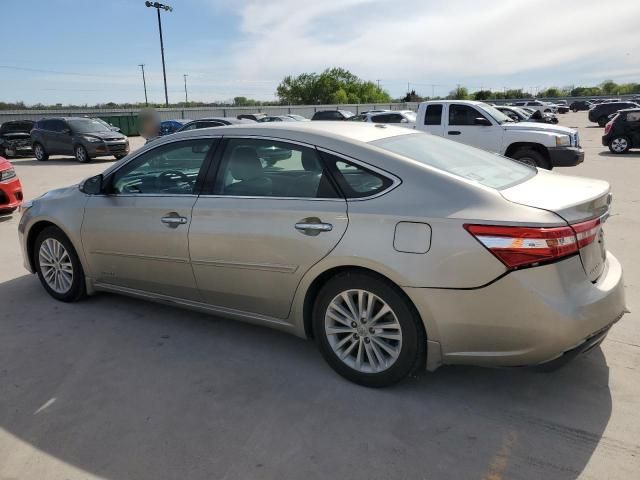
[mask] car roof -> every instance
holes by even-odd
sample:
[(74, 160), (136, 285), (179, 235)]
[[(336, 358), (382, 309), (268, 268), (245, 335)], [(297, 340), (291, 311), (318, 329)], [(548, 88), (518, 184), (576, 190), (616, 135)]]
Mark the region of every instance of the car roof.
[(237, 135), (248, 136), (273, 136), (285, 140), (289, 140), (313, 143), (317, 141), (321, 143), (322, 138), (327, 139), (367, 143), (386, 138), (400, 135), (415, 134), (420, 133), (411, 129), (386, 125), (375, 125), (367, 123), (335, 121), (327, 121), (323, 122), (290, 122), (274, 123), (270, 122), (232, 125), (211, 129), (205, 128), (176, 133), (170, 137), (177, 139), (176, 134), (186, 138), (194, 138), (216, 134), (227, 136)]
[(254, 124), (255, 122), (250, 119), (238, 119), (234, 117), (205, 117), (203, 118), (196, 119), (192, 121), (220, 121), (227, 122), (231, 124)]

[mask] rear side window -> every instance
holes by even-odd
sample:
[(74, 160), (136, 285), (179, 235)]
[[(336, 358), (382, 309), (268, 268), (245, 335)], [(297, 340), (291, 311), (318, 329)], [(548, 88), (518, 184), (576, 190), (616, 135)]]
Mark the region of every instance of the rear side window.
[(452, 142), (437, 136), (420, 133), (404, 134), (371, 142), (372, 145), (443, 171), (489, 187), (499, 189), (506, 188), (532, 177), (536, 174), (536, 169), (510, 159), (456, 142)]
[(441, 122), (443, 106), (441, 105), (428, 105), (426, 109), (425, 116), (424, 125), (441, 125), (442, 121)]
[(640, 111), (636, 111), (632, 112), (628, 112), (627, 115), (627, 121), (633, 122), (637, 122), (640, 121)]
[(322, 158), (336, 180), (340, 189), (344, 194), (346, 198), (350, 199), (369, 197), (381, 193), (392, 185), (393, 181), (389, 178), (364, 167), (337, 156), (325, 152), (321, 152)]
[(403, 119), (402, 115), (393, 113), (395, 114), (381, 114), (372, 116), (372, 122), (377, 123), (401, 123), (402, 119)]

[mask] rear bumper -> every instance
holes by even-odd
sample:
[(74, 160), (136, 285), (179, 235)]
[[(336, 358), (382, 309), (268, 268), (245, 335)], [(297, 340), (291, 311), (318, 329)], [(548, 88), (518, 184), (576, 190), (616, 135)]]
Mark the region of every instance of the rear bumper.
[[(606, 330), (626, 312), (622, 269), (616, 258), (608, 253), (605, 269), (596, 283), (591, 283), (586, 276), (579, 256), (574, 256), (553, 264), (512, 272), (485, 287), (469, 290), (403, 288), (420, 312), (430, 341), (439, 343), (441, 354), (440, 362), (446, 364), (470, 364), (490, 366), (527, 366), (543, 364), (559, 358), (573, 351), (579, 352), (588, 348), (588, 342)], [(430, 369), (438, 363), (431, 359)]]
[(23, 198), (23, 194), (21, 184), (18, 178), (14, 178), (4, 182), (0, 182), (0, 212), (11, 211), (16, 209), (21, 205)]
[(576, 166), (584, 161), (584, 149), (577, 147), (554, 147), (548, 149), (551, 166), (556, 167), (565, 167)]

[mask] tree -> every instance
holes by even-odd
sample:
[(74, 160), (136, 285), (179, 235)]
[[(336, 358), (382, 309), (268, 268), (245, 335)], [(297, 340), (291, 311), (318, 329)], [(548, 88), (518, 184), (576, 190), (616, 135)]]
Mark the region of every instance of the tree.
[(417, 94), (415, 90), (412, 90), (406, 94), (401, 100), (403, 102), (421, 102), (425, 99), (423, 97)]
[(538, 91), (538, 96), (546, 98), (551, 97), (551, 98), (558, 97), (562, 96), (562, 94), (558, 88), (554, 87), (551, 87), (547, 89), (539, 92)]
[(491, 91), (489, 90), (481, 90), (474, 92), (473, 96), (474, 100), (481, 101), (487, 100), (491, 99), (493, 95)]
[(606, 80), (600, 84), (600, 88), (603, 94), (605, 95), (609, 95), (616, 94), (617, 92), (618, 85), (614, 82), (611, 80)]
[(453, 99), (462, 100), (467, 99), (469, 98), (469, 94), (467, 88), (458, 86), (458, 87), (450, 92), (448, 96), (449, 99)]
[(303, 73), (297, 76), (286, 76), (277, 87), (277, 94), (282, 103), (297, 104), (330, 104), (353, 103), (386, 103), (392, 101), (387, 92), (381, 89), (374, 83), (370, 81), (364, 81), (346, 69), (334, 67), (326, 70), (320, 74), (314, 73)]

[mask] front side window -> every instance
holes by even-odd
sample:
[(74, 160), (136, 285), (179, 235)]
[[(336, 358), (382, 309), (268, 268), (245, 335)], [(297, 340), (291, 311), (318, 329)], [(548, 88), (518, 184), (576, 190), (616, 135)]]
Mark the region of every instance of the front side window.
[(425, 116), (425, 120), (424, 125), (441, 125), (441, 121), (443, 106), (441, 105), (428, 105), (426, 109)]
[(475, 126), (475, 118), (484, 117), (479, 111), (474, 108), (467, 105), (451, 104), (449, 110), (449, 125), (468, 126)]
[(339, 196), (332, 183), (324, 164), (314, 148), (279, 141), (262, 139), (230, 139), (227, 143), (221, 162), (214, 192), (219, 195), (254, 197), (309, 198), (335, 198)]
[(197, 178), (214, 141), (210, 139), (198, 139), (166, 144), (144, 153), (125, 165), (114, 173), (111, 179), (111, 186), (107, 191), (112, 194), (143, 194), (158, 195), (193, 194)]

